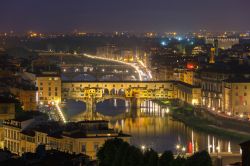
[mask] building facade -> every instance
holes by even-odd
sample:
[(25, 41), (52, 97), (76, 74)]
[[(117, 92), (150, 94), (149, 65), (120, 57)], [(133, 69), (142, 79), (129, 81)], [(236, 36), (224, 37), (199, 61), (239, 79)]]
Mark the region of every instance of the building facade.
[(13, 153), (20, 155), (27, 152), (32, 152), (34, 153), (37, 147), (42, 144), (46, 146), (47, 149), (54, 149), (65, 152), (70, 153), (81, 154), (85, 154), (89, 156), (93, 159), (96, 159), (96, 154), (101, 146), (105, 143), (106, 140), (116, 138), (120, 138), (128, 142), (130, 141), (130, 136), (116, 131), (108, 127), (108, 121), (85, 121), (74, 123), (69, 123), (63, 126), (55, 122), (50, 122), (42, 123), (28, 127), (24, 128), (23, 124), (32, 122), (30, 121), (22, 121), (22, 122), (13, 120), (4, 122), (5, 138), (5, 147)]
[(37, 103), (36, 98), (37, 90), (34, 86), (34, 88), (24, 89), (25, 88), (10, 87), (10, 92), (15, 95), (20, 102), (24, 111), (36, 110), (37, 108)]
[(36, 80), (36, 84), (38, 89), (38, 100), (39, 104), (52, 104), (56, 102), (60, 103), (61, 101), (61, 79), (60, 75), (59, 75), (55, 73), (43, 73), (45, 74), (38, 75)]
[(186, 103), (190, 104), (191, 105), (200, 105), (201, 103), (201, 88), (198, 86), (191, 85), (183, 82), (178, 82), (177, 84), (176, 82), (177, 89), (176, 87), (177, 91), (177, 99), (178, 99), (183, 102)]
[(225, 49), (230, 49), (233, 45), (238, 44), (239, 44), (239, 39), (237, 38), (229, 38), (223, 37), (225, 38), (206, 38), (206, 44), (210, 44), (214, 45), (214, 44), (216, 40), (216, 46), (217, 44), (218, 48)]
[(223, 82), (223, 98), (224, 96), (223, 111), (228, 115), (230, 115), (237, 116), (241, 118), (250, 118), (250, 79), (238, 78), (231, 78), (233, 79), (228, 79)]

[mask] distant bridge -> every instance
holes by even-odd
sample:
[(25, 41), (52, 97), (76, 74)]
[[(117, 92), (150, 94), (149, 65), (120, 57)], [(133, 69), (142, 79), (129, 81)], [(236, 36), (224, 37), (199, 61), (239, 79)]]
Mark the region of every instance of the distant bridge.
[(105, 100), (114, 98), (118, 99), (122, 99), (130, 102), (130, 106), (136, 110), (133, 114), (137, 116), (139, 114), (138, 109), (141, 105), (141, 101), (156, 99), (171, 99), (176, 98), (176, 94), (174, 89), (175, 87), (173, 82), (164, 81), (154, 82), (153, 81), (149, 82), (134, 81), (116, 82), (111, 82), (107, 81), (103, 82), (76, 82), (69, 81), (65, 82), (62, 82), (62, 99), (64, 100), (71, 99), (85, 102), (86, 104), (87, 112), (91, 114), (92, 120), (94, 117), (97, 103)]

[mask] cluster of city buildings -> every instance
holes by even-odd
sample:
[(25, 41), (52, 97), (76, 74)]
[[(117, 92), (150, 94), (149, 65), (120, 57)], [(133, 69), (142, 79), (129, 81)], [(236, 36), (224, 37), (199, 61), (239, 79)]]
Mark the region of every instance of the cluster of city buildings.
[[(123, 50), (119, 49), (114, 45), (108, 45), (97, 48), (97, 55), (107, 58), (120, 60), (133, 63), (139, 59), (152, 71), (153, 78), (150, 82), (130, 81), (101, 81), (97, 82), (93, 81), (62, 81), (61, 74), (56, 71), (42, 72), (38, 74), (34, 74), (27, 72), (22, 68), (19, 60), (8, 56), (4, 50), (0, 50), (0, 118), (1, 122), (0, 127), (0, 148), (6, 148), (13, 153), (20, 155), (26, 152), (34, 152), (38, 145), (43, 144), (48, 148), (71, 153), (84, 153), (94, 158), (99, 147), (108, 139), (118, 137), (123, 139), (129, 141), (130, 136), (108, 128), (108, 122), (104, 121), (85, 121), (63, 124), (46, 120), (42, 115), (19, 117), (16, 114), (18, 109), (17, 102), (21, 106), (21, 110), (27, 112), (33, 112), (38, 110), (39, 106), (45, 106), (47, 107), (59, 104), (68, 98), (72, 98), (76, 100), (81, 100), (86, 98), (101, 97), (105, 94), (109, 96), (119, 95), (126, 98), (147, 99), (176, 99), (184, 103), (202, 107), (228, 116), (240, 118), (249, 118), (250, 114), (250, 73), (249, 62), (247, 57), (250, 51), (247, 47), (235, 47), (240, 41), (236, 38), (207, 38), (205, 45), (198, 45), (189, 50), (192, 55), (188, 56), (188, 47), (178, 44), (171, 47), (152, 47), (142, 51), (132, 50)], [(190, 41), (186, 44), (193, 45)], [(176, 35), (172, 33), (168, 35)]]
[(82, 121), (73, 123), (61, 124), (55, 121), (49, 122), (41, 116), (35, 116), (31, 118), (18, 118), (9, 120), (5, 120), (3, 124), (4, 132), (4, 147), (16, 154), (21, 155), (28, 152), (35, 153), (36, 149), (39, 145), (45, 145), (47, 150), (52, 149), (73, 154), (85, 154), (89, 156), (93, 159), (96, 159), (96, 154), (101, 146), (102, 146), (107, 139), (117, 138), (121, 138), (125, 141), (129, 142), (130, 136), (113, 130), (108, 127), (108, 121)]
[(39, 106), (49, 107), (59, 103), (61, 103), (62, 84), (61, 77), (58, 72), (43, 72), (39, 74), (34, 74), (27, 72), (21, 66), (18, 60), (14, 61), (13, 57), (6, 55), (8, 54), (2, 49), (0, 55), (1, 56), (0, 77), (1, 81), (0, 85), (0, 148), (3, 149), (5, 148), (14, 154), (21, 155), (28, 152), (34, 153), (39, 145), (45, 145), (47, 149), (52, 149), (73, 154), (85, 154), (95, 159), (97, 151), (104, 143), (107, 139), (120, 138), (129, 142), (130, 136), (109, 128), (107, 121), (84, 121), (64, 124), (64, 123), (53, 121), (45, 114), (39, 112)]
[[(249, 85), (250, 87), (249, 76), (250, 72), (249, 67), (250, 62), (248, 56), (249, 49), (247, 46), (238, 48), (239, 43), (239, 39), (233, 38), (218, 37), (216, 38), (206, 38), (206, 45), (201, 46), (204, 48), (208, 46), (208, 48), (192, 56), (180, 55), (165, 49), (162, 54), (162, 48), (159, 54), (156, 52), (154, 56), (159, 57), (163, 57), (160, 62), (155, 62), (152, 66), (157, 66), (155, 71), (152, 67), (153, 72), (152, 72), (154, 80), (167, 80), (165, 81), (173, 80), (178, 81), (181, 89), (177, 89), (179, 95), (176, 97), (192, 105), (192, 100), (188, 100), (187, 96), (197, 91), (199, 92), (199, 100), (198, 105), (210, 110), (230, 116), (234, 116), (240, 118), (249, 118), (250, 105), (249, 104)], [(172, 64), (164, 65), (168, 63), (172, 61)], [(203, 56), (205, 51), (207, 56)], [(193, 47), (196, 51), (197, 47)], [(167, 55), (171, 53), (171, 56)], [(165, 60), (165, 63), (161, 63)], [(241, 43), (240, 45), (245, 45)]]

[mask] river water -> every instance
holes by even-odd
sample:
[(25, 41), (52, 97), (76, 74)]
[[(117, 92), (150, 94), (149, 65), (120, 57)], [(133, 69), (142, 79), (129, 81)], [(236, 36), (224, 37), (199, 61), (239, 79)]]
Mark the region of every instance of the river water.
[[(148, 148), (152, 148), (160, 153), (166, 150), (171, 150), (178, 153), (182, 151), (189, 152), (193, 152), (201, 150), (206, 150), (211, 153), (224, 152), (230, 152), (239, 153), (240, 151), (239, 142), (234, 141), (229, 138), (221, 138), (215, 135), (208, 133), (204, 133), (187, 126), (183, 123), (179, 121), (173, 120), (172, 117), (166, 114), (166, 109), (163, 109), (157, 104), (150, 101), (143, 104), (141, 110), (144, 116), (139, 118), (126, 118), (119, 120), (114, 120), (110, 122), (110, 126), (114, 128), (132, 136), (131, 140), (131, 144), (140, 147), (144, 146)], [(97, 112), (101, 113), (105, 115), (114, 116), (129, 111), (129, 107), (126, 107), (126, 103), (121, 100), (108, 100), (97, 105)], [(67, 106), (66, 112), (67, 116), (72, 116), (84, 110), (86, 106), (80, 102), (68, 101)]]

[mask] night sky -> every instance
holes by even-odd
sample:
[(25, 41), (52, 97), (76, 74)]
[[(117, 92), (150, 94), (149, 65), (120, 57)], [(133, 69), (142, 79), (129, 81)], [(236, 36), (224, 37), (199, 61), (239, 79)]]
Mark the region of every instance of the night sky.
[(71, 32), (76, 29), (80, 31), (93, 32), (131, 31), (138, 32), (153, 31), (157, 32), (174, 31), (182, 31), (180, 32), (195, 31), (201, 29), (207, 29), (212, 31), (231, 30), (250, 30), (250, 0), (2, 0), (0, 3), (0, 32), (13, 30), (17, 32), (25, 32), (30, 30), (42, 32)]

